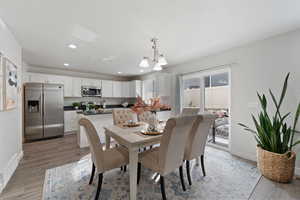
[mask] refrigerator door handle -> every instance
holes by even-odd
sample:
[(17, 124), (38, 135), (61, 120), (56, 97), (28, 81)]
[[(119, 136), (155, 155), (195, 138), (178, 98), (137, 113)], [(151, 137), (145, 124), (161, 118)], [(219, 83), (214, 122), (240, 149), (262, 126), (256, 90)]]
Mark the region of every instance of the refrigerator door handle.
[(45, 118), (45, 97), (44, 90), (44, 86), (43, 84), (42, 97), (42, 103), (41, 101), (42, 105), (42, 114), (43, 128), (43, 137), (45, 137), (45, 127), (46, 123)]

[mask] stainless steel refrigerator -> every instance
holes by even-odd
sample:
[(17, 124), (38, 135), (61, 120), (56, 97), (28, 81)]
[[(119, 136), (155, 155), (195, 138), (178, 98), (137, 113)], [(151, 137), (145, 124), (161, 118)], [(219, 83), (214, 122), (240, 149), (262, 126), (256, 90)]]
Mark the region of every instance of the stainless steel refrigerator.
[(37, 140), (47, 138), (62, 136), (64, 135), (64, 90), (63, 85), (59, 84), (53, 84), (31, 83), (26, 83), (24, 86), (24, 116), (24, 136), (26, 141)]

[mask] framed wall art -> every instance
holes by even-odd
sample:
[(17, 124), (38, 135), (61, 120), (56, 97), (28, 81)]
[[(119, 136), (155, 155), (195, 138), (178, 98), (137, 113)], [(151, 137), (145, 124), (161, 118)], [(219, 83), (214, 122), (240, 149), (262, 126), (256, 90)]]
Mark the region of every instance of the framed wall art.
[(16, 108), (17, 107), (18, 93), (18, 81), (17, 66), (10, 61), (9, 59), (5, 58), (3, 58), (4, 68), (3, 70), (4, 74), (4, 109), (7, 110), (11, 110)]
[(3, 58), (3, 54), (0, 53), (0, 111), (3, 111), (4, 109), (4, 71)]

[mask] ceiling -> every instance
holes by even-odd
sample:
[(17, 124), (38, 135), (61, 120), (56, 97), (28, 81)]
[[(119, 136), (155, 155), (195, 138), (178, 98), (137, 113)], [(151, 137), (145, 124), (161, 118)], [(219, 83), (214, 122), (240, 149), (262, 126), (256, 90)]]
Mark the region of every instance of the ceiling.
[[(160, 44), (160, 50), (166, 57), (170, 66), (180, 64), (192, 59), (214, 53), (246, 43), (299, 28), (300, 24), (300, 0), (285, 1), (281, 0), (173, 0), (131, 0), (127, 1), (117, 0), (53, 0), (49, 1), (37, 0), (1, 0), (0, 16), (10, 28), (23, 48), (23, 60), (33, 66), (62, 68), (110, 74), (116, 74), (120, 72), (125, 76), (142, 74), (138, 65), (143, 56), (152, 56), (150, 38), (154, 36), (159, 38)], [(78, 45), (77, 49), (67, 48), (70, 43)], [(69, 63), (70, 67), (65, 67), (63, 63)], [(150, 72), (146, 70), (142, 73)]]

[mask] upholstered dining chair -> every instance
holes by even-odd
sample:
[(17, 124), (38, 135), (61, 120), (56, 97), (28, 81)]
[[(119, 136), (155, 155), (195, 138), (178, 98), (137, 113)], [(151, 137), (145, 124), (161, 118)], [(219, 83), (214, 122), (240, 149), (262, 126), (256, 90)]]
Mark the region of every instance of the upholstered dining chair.
[(121, 146), (104, 150), (103, 149), (104, 144), (101, 144), (100, 139), (94, 126), (91, 122), (91, 121), (85, 118), (83, 118), (79, 120), (79, 124), (85, 128), (90, 149), (93, 164), (92, 167), (92, 171), (89, 183), (91, 185), (96, 171), (98, 175), (98, 185), (95, 200), (98, 200), (101, 190), (103, 178), (103, 173), (112, 169), (121, 167), (122, 166), (128, 164), (129, 160), (129, 156), (127, 151), (125, 148)]
[(184, 151), (187, 137), (197, 116), (180, 116), (178, 117), (170, 118), (167, 122), (162, 135), (160, 146), (140, 153), (139, 157), (138, 172), (138, 178), (137, 182), (139, 183), (141, 170), (141, 165), (147, 168), (154, 170), (160, 174), (160, 183), (162, 196), (163, 200), (166, 200), (165, 186), (164, 177), (171, 172), (179, 168), (181, 184), (184, 191), (185, 191), (185, 186), (183, 176), (183, 171), (182, 167), (183, 161)]
[(186, 107), (182, 109), (181, 115), (196, 115), (200, 112), (200, 108), (198, 107)]
[(112, 113), (113, 115), (113, 121), (114, 125), (119, 125), (125, 123), (126, 123), (130, 120), (134, 120), (134, 114), (132, 110), (128, 108), (129, 109), (122, 108), (124, 109), (113, 109)]
[[(119, 109), (114, 109), (112, 110), (113, 118), (113, 123), (114, 125), (118, 125), (126, 123), (131, 120), (133, 121), (134, 119), (134, 113), (131, 109), (127, 108), (123, 108)], [(127, 171), (126, 170), (126, 164), (125, 166), (121, 166), (121, 170)], [(117, 144), (116, 146), (118, 146)]]
[(144, 112), (143, 112), (139, 114), (138, 114), (137, 118), (138, 116), (138, 121), (140, 121), (148, 123), (152, 121), (154, 118), (155, 120), (155, 114), (154, 114), (150, 111), (146, 111)]
[(190, 161), (194, 159), (201, 158), (201, 166), (203, 174), (203, 176), (207, 176), (206, 175), (204, 164), (204, 155), (206, 143), (209, 132), (213, 125), (216, 118), (216, 115), (210, 114), (199, 114), (196, 121), (195, 122), (188, 137), (185, 148), (184, 157), (185, 163), (186, 161), (186, 166), (187, 174), (189, 185), (192, 185), (191, 177), (190, 172)]

